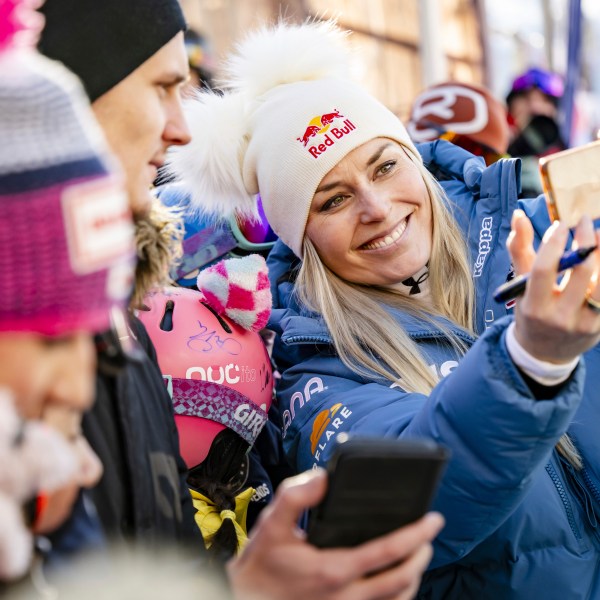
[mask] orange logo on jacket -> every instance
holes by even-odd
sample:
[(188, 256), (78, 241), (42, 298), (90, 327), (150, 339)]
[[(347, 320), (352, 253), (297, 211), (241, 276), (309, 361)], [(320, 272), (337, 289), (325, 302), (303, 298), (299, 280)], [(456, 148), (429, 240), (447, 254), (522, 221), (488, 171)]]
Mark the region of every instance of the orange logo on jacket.
[(312, 433), (310, 437), (311, 447), (311, 453), (314, 454), (318, 443), (321, 437), (331, 422), (331, 421), (342, 405), (341, 403), (337, 403), (330, 408), (322, 411), (318, 414), (313, 423)]

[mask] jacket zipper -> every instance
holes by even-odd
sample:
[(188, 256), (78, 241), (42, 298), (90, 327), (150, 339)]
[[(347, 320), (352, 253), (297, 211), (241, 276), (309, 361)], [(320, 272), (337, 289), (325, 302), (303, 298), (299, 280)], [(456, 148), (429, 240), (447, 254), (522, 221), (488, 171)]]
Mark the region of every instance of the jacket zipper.
[(572, 482), (573, 491), (578, 498), (585, 511), (587, 519), (592, 528), (596, 529), (598, 526), (598, 521), (594, 507), (594, 501), (589, 490), (588, 490), (586, 484), (581, 482), (572, 464), (567, 461), (564, 457), (560, 456), (560, 459), (563, 469)]
[(548, 463), (545, 468), (555, 486), (564, 505), (570, 527), (576, 539), (580, 540), (583, 538), (577, 530), (573, 513), (572, 508), (565, 489), (555, 469), (551, 463)]
[(332, 344), (332, 340), (330, 338), (321, 336), (293, 336), (286, 339), (285, 342), (286, 345), (297, 343), (313, 343)]
[(600, 505), (600, 492), (595, 484), (592, 480), (586, 467), (581, 472), (585, 483), (589, 490), (591, 491), (592, 495), (598, 504)]
[[(310, 335), (298, 335), (294, 336), (291, 336), (285, 340), (286, 345), (297, 343), (315, 343), (332, 344), (332, 339), (326, 336)], [(433, 339), (446, 337), (440, 332), (420, 332), (418, 333), (409, 334), (410, 337), (414, 339)], [(475, 343), (475, 338), (461, 331), (454, 331), (454, 334), (466, 341), (471, 343)]]

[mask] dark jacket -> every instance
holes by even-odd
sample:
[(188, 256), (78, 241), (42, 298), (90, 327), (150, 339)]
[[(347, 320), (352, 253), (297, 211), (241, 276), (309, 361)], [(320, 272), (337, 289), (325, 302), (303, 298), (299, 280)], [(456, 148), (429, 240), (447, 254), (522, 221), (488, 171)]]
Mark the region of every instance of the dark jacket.
[(194, 511), (185, 478), (187, 470), (179, 452), (178, 435), (173, 416), (173, 408), (157, 363), (154, 347), (142, 323), (136, 318), (132, 318), (130, 324), (132, 332), (147, 353), (140, 361), (129, 360), (122, 372), (115, 376), (100, 374), (97, 379), (97, 395), (95, 404), (83, 421), (84, 434), (104, 465), (104, 474), (97, 487), (92, 490), (92, 496), (109, 541), (127, 540), (142, 544), (147, 549), (160, 548), (165, 544), (187, 542), (197, 546), (200, 553), (204, 548), (200, 534), (194, 520)]

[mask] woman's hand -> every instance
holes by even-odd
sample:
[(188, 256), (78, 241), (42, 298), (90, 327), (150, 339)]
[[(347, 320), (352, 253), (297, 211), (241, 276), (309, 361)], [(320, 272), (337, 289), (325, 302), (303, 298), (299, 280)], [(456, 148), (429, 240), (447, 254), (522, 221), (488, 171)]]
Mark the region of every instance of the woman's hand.
[[(533, 249), (533, 227), (522, 210), (515, 210), (512, 221), (512, 230), (507, 243), (517, 274), (531, 272), (525, 293), (517, 302), (515, 313), (515, 337), (523, 348), (537, 359), (557, 364), (567, 363), (600, 342), (600, 314), (588, 305), (586, 298), (600, 302), (600, 287), (596, 285), (600, 263), (600, 253), (597, 249), (582, 263), (571, 270), (557, 286), (557, 266), (568, 241), (568, 228), (556, 222), (547, 231), (537, 253)], [(577, 247), (600, 245), (600, 233), (596, 232), (589, 217), (583, 217), (575, 230), (575, 242)]]
[(287, 480), (280, 487), (272, 504), (264, 510), (246, 548), (241, 555), (229, 563), (228, 572), (235, 598), (248, 600), (372, 600), (386, 598), (390, 600), (408, 600), (416, 595), (423, 572), (431, 560), (432, 551), (430, 543), (442, 527), (443, 519), (439, 514), (432, 513), (418, 521), (387, 535), (354, 548), (319, 549), (307, 542), (303, 533), (298, 530), (296, 523), (304, 510), (317, 504), (325, 493), (326, 479), (324, 471), (311, 471)]

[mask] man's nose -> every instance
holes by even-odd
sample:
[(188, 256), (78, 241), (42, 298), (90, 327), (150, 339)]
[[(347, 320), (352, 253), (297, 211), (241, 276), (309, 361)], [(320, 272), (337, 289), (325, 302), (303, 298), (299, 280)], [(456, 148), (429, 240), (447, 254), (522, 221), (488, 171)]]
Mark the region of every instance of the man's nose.
[(163, 139), (170, 145), (187, 145), (191, 140), (191, 134), (185, 117), (183, 112), (181, 100), (173, 101), (173, 105), (170, 110), (163, 134)]

